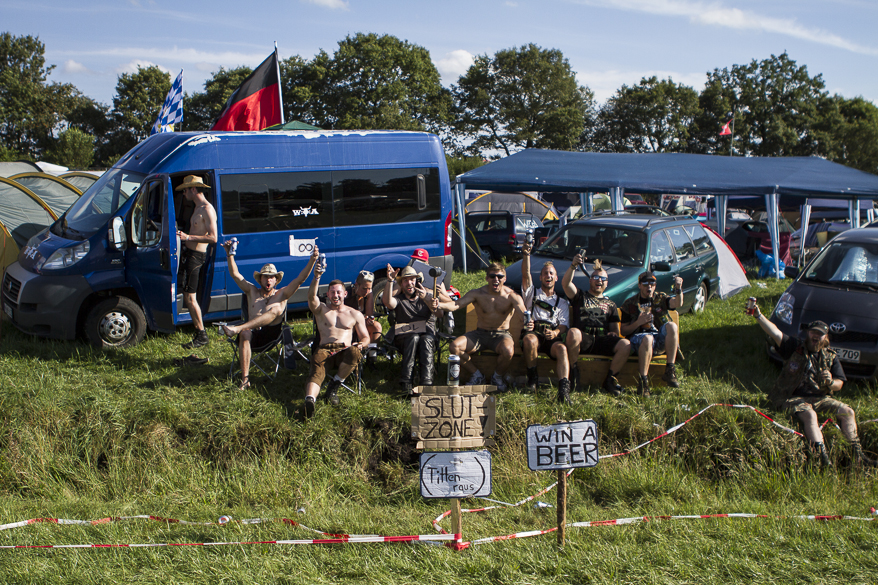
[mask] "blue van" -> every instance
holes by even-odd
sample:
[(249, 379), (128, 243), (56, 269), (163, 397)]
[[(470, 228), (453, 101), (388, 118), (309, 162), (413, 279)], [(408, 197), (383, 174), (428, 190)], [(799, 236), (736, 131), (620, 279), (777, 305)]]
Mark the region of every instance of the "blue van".
[[(287, 282), (303, 269), (315, 243), (327, 256), (327, 277), (352, 282), (362, 269), (375, 273), (375, 290), (382, 290), (386, 265), (405, 266), (415, 248), (427, 249), (431, 264), (449, 272), (452, 266), (451, 241), (452, 199), (443, 147), (436, 135), (414, 132), (384, 131), (302, 131), (272, 132), (161, 133), (150, 137), (128, 152), (49, 228), (33, 237), (7, 271), (2, 286), (2, 309), (15, 325), (28, 334), (70, 340), (83, 333), (94, 346), (127, 347), (142, 341), (147, 328), (168, 333), (191, 320), (176, 289), (179, 243), (175, 230), (187, 231), (193, 207), (175, 188), (190, 174), (200, 175), (210, 187), (205, 194), (217, 210), (219, 243), (235, 236), (239, 242), (236, 262), (246, 278), (270, 261), (286, 274)], [(210, 247), (198, 296), (205, 320), (236, 318), (240, 313), (242, 293), (230, 276), (224, 253)], [(306, 308), (307, 286), (303, 286), (290, 300), (289, 309)]]

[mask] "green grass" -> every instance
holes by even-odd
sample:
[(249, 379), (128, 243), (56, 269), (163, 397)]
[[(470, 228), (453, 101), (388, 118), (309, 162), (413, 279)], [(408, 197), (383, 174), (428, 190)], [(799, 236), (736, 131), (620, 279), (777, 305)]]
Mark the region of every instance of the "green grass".
[[(214, 523), (218, 517), (291, 519), (326, 532), (393, 535), (432, 534), (431, 521), (449, 507), (448, 501), (421, 499), (417, 486), (417, 453), (410, 439), (410, 406), (395, 395), (398, 363), (366, 370), (363, 395), (344, 394), (337, 410), (319, 403), (316, 417), (304, 424), (299, 413), (307, 371), (284, 372), (273, 382), (256, 376), (254, 387), (241, 393), (226, 376), (232, 351), (216, 337), (203, 353), (211, 358), (206, 366), (178, 368), (171, 363), (192, 331), (150, 336), (136, 349), (98, 353), (82, 343), (53, 342), (24, 336), (5, 323), (0, 351), (0, 524), (38, 517), (81, 519), (144, 514)], [(575, 471), (569, 485), (568, 522), (644, 516), (742, 512), (764, 514), (770, 518), (660, 521), (613, 527), (569, 528), (565, 550), (557, 551), (555, 534), (483, 545), (459, 553), (438, 545), (360, 544), (316, 546), (244, 545), (134, 549), (0, 550), (0, 582), (277, 583), (424, 583), (440, 580), (458, 583), (871, 583), (878, 580), (876, 523), (857, 521), (816, 522), (791, 518), (802, 514), (843, 514), (865, 518), (878, 500), (875, 476), (850, 467), (848, 448), (837, 429), (826, 429), (836, 472), (812, 469), (804, 443), (749, 410), (714, 407), (670, 436), (628, 456), (604, 460), (595, 468)], [(779, 372), (765, 357), (763, 333), (743, 311), (744, 298), (754, 293), (764, 310), (774, 305), (786, 283), (764, 280), (765, 288), (755, 287), (729, 301), (711, 301), (702, 315), (681, 317), (684, 378), (680, 389), (665, 389), (649, 399), (579, 392), (572, 406), (555, 405), (551, 388), (502, 394), (498, 407), (498, 443), (493, 449), (493, 499), (513, 503), (553, 483), (555, 475), (529, 471), (522, 441), (528, 424), (590, 418), (599, 424), (602, 454), (626, 450), (683, 421), (711, 402), (754, 405), (787, 426), (796, 426), (787, 415), (771, 413), (764, 394)], [(276, 522), (253, 525), (195, 526), (133, 520), (90, 526), (34, 525), (0, 532), (0, 545), (238, 542), (315, 538), (313, 532)], [(532, 502), (517, 508), (464, 515), (464, 537), (468, 540), (554, 526), (555, 509), (535, 509)], [(846, 384), (841, 396), (865, 420), (878, 418), (875, 384)], [(484, 273), (454, 274), (454, 285), (465, 291), (484, 282)], [(865, 449), (878, 452), (878, 423), (860, 428)], [(480, 508), (486, 501), (466, 500), (463, 507)], [(538, 499), (554, 504), (554, 491)]]

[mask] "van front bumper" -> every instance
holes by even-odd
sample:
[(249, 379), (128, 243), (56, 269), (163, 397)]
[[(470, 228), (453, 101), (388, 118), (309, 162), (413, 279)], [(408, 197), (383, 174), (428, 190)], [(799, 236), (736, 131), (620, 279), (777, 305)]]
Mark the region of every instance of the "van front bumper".
[(73, 340), (76, 336), (77, 320), (79, 309), (92, 290), (83, 275), (50, 276), (32, 273), (24, 269), (17, 261), (7, 268), (2, 285), (2, 307), (5, 314), (18, 329), (26, 333), (48, 338)]

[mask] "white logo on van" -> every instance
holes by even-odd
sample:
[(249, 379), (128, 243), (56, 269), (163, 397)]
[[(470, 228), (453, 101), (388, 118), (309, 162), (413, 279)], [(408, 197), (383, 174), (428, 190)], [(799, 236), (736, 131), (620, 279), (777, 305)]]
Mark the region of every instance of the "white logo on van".
[(292, 209), (293, 215), (297, 216), (320, 215), (317, 209), (310, 206), (306, 207), (301, 207), (298, 209)]

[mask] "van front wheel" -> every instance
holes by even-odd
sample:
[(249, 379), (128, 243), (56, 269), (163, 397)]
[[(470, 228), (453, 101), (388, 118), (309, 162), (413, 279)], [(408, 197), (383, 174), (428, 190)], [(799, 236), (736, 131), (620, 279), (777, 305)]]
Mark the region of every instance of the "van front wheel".
[(90, 312), (86, 320), (85, 329), (86, 335), (92, 346), (103, 349), (129, 347), (136, 345), (144, 338), (146, 331), (146, 321), (144, 313), (137, 303), (126, 297), (112, 297), (97, 304)]

